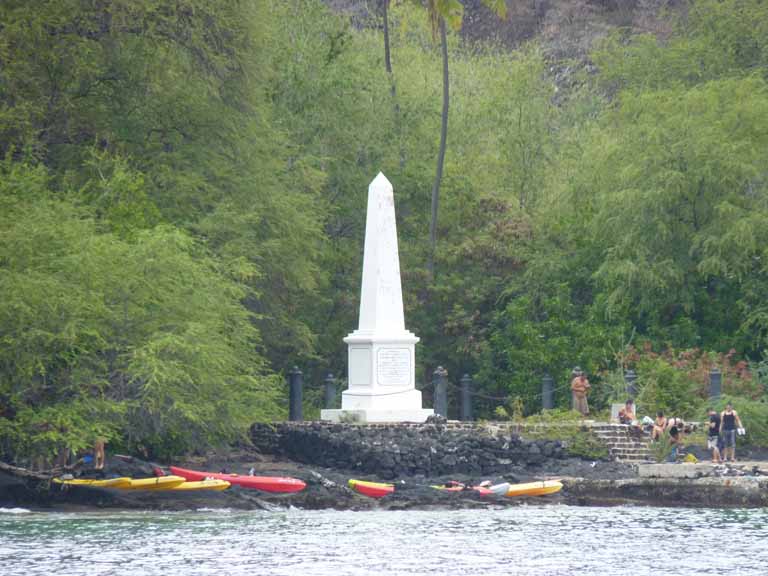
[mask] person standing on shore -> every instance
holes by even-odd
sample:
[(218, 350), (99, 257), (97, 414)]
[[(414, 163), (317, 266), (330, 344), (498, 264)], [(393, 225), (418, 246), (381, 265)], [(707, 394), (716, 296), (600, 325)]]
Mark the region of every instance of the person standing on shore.
[(573, 409), (577, 411), (583, 416), (587, 416), (589, 412), (587, 397), (588, 392), (591, 387), (590, 384), (583, 371), (576, 367), (571, 374), (574, 375), (571, 385), (573, 400)]
[(720, 449), (719, 451), (721, 416), (712, 407), (708, 408), (709, 424), (707, 446), (712, 452), (712, 462), (720, 464), (721, 460)]
[(743, 425), (737, 412), (733, 410), (732, 403), (728, 402), (724, 411), (720, 414), (724, 448), (722, 456), (723, 461), (735, 462), (735, 450), (737, 429), (742, 429)]
[(659, 410), (656, 415), (656, 419), (655, 419), (651, 433), (651, 439), (655, 441), (661, 438), (667, 428), (667, 419), (664, 415), (663, 411)]
[(676, 426), (672, 426), (669, 430), (669, 439), (670, 451), (666, 462), (673, 463), (677, 462), (677, 460), (680, 444), (680, 434), (679, 430)]
[(95, 439), (94, 448), (94, 469), (99, 470), (103, 470), (105, 463), (105, 450), (106, 438), (99, 436)]

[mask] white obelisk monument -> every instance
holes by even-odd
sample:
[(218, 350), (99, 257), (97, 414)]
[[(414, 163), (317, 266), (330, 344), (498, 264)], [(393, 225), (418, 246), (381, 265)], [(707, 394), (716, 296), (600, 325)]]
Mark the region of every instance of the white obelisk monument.
[(368, 422), (424, 422), (434, 411), (422, 408), (421, 392), (415, 388), (415, 345), (420, 339), (405, 328), (393, 192), (392, 184), (380, 172), (369, 186), (368, 197), (361, 297), (358, 328), (344, 339), (348, 346), (348, 389), (342, 393), (342, 410), (321, 410), (322, 420)]

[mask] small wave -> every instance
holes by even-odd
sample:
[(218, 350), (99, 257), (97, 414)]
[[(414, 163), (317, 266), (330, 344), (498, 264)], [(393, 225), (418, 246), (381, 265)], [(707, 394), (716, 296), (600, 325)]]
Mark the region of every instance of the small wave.
[(18, 507), (12, 508), (6, 508), (0, 507), (0, 514), (22, 514), (31, 513), (31, 510), (23, 508)]
[(219, 513), (226, 514), (234, 512), (231, 508), (217, 508), (204, 507), (200, 508), (196, 508), (196, 512), (211, 513)]

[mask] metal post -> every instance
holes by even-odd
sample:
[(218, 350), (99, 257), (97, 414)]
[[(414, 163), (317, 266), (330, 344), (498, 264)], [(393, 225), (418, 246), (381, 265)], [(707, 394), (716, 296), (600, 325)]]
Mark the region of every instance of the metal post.
[(325, 409), (334, 409), (336, 401), (336, 381), (332, 373), (329, 372), (326, 377), (324, 381), (324, 405)]
[(472, 421), (472, 377), (468, 374), (464, 374), (460, 380), (461, 390), (461, 410), (460, 419), (463, 421)]
[(547, 373), (542, 377), (542, 408), (545, 410), (550, 410), (554, 408), (554, 381), (551, 375)]
[(718, 368), (716, 367), (711, 369), (709, 374), (710, 386), (710, 398), (716, 400), (721, 396), (722, 382), (722, 375)]
[(447, 418), (448, 407), (447, 392), (447, 371), (442, 366), (438, 366), (433, 374), (434, 396), (434, 410), (436, 414)]
[(293, 369), (289, 374), (289, 421), (299, 421), (303, 420), (302, 402), (303, 380), (303, 374), (295, 365)]
[(625, 382), (626, 386), (626, 392), (628, 397), (634, 399), (637, 393), (636, 383), (637, 379), (637, 375), (631, 368), (625, 372), (624, 377)]

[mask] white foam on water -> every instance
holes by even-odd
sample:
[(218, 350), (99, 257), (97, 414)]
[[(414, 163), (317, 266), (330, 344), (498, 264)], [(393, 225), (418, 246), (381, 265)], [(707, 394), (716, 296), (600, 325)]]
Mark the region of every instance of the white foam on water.
[(23, 508), (18, 507), (10, 508), (6, 508), (0, 507), (0, 514), (22, 514), (31, 513), (31, 510)]

